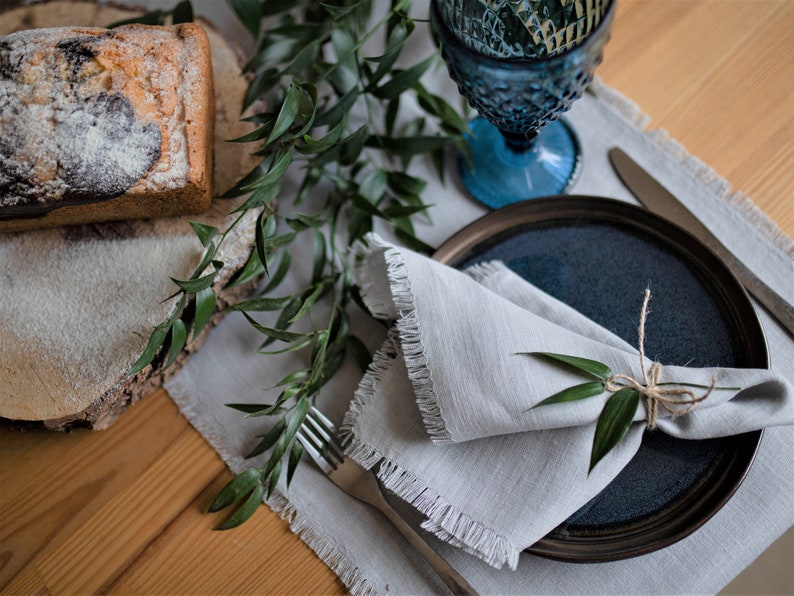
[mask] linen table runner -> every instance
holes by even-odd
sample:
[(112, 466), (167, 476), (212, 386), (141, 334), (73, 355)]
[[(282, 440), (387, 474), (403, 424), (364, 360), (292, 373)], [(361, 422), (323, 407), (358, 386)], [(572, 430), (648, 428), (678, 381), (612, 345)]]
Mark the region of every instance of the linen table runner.
[[(455, 547), (429, 537), (429, 541), (482, 593), (553, 593), (568, 592), (611, 593), (670, 593), (717, 592), (794, 523), (794, 476), (789, 465), (794, 457), (794, 427), (777, 427), (766, 430), (756, 460), (736, 494), (709, 522), (681, 542), (642, 557), (609, 563), (584, 565), (558, 562), (523, 553), (518, 556), (515, 571), (496, 569)], [(648, 121), (633, 104), (598, 81), (570, 112), (567, 118), (579, 135), (583, 150), (583, 172), (571, 193), (603, 196), (635, 202), (610, 169), (606, 150), (619, 145), (684, 201), (740, 259), (787, 299), (794, 300), (794, 261), (791, 241), (753, 207), (749, 199), (732, 193), (728, 184), (662, 132), (645, 131)], [(307, 461), (299, 467), (288, 492), (281, 486), (268, 505), (290, 519), (291, 527), (323, 558), (354, 594), (440, 592), (444, 587), (377, 511), (344, 495)], [(242, 459), (264, 428), (223, 405), (230, 394), (238, 401), (263, 402), (284, 372), (302, 365), (295, 355), (264, 357), (255, 354), (261, 336), (240, 316), (233, 312), (215, 329), (204, 346), (166, 387), (184, 414), (235, 472), (260, 462)], [(416, 163), (410, 173), (428, 180), (427, 197), (432, 197), (431, 224), (416, 227), (423, 240), (435, 247), (465, 225), (485, 214), (454, 182), (440, 186), (430, 164)], [(319, 407), (339, 424), (362, 377), (356, 365), (348, 361), (320, 396)], [(762, 310), (758, 312), (768, 338), (772, 371), (794, 382), (794, 341)], [(387, 339), (382, 325), (362, 315), (351, 320), (352, 332), (365, 339), (372, 353)], [(284, 283), (298, 287), (311, 276), (312, 242), (306, 242), (304, 254), (293, 253), (293, 262), (305, 267)], [(435, 71), (427, 85), (454, 98), (454, 85)], [(403, 513), (417, 525), (422, 521), (409, 507)], [(415, 48), (423, 56), (428, 47)]]

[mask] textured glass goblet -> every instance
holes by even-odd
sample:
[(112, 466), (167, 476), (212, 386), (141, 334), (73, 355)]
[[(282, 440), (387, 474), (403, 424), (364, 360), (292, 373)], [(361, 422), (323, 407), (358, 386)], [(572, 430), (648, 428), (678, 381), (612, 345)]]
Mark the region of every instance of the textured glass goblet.
[[(477, 49), (484, 42), (475, 37), (487, 35), (489, 48), (494, 48), (494, 28), (483, 28), (477, 19), (457, 19), (451, 24), (441, 11), (449, 8), (449, 0), (431, 0), (431, 23), (449, 72), (460, 92), (480, 115), (470, 124), (471, 134), (466, 136), (471, 156), (458, 155), (458, 164), (462, 183), (472, 197), (492, 208), (535, 197), (561, 194), (573, 184), (579, 174), (581, 153), (577, 136), (568, 124), (559, 119), (582, 94), (593, 78), (595, 70), (602, 59), (614, 13), (616, 0), (611, 1), (597, 26), (580, 42), (569, 49), (551, 57), (537, 58), (498, 57)], [(481, 0), (453, 0), (456, 6), (470, 2), (482, 6)]]

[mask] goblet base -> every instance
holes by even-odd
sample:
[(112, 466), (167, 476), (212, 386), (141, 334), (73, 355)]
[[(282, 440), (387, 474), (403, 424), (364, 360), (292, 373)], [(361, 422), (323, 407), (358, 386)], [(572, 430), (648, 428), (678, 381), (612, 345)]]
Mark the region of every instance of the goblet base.
[(570, 126), (562, 119), (554, 121), (545, 126), (524, 151), (517, 151), (509, 146), (499, 129), (479, 116), (470, 123), (471, 134), (466, 136), (471, 156), (458, 155), (458, 168), (463, 186), (474, 199), (493, 209), (528, 199), (564, 193), (577, 179), (580, 171), (581, 153), (578, 137)]

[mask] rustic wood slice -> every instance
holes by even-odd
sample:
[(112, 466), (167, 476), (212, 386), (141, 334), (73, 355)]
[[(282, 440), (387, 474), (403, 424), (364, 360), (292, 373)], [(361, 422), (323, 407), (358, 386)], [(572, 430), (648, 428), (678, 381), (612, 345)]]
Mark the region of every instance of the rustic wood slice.
[[(161, 360), (130, 378), (126, 373), (144, 349), (153, 327), (167, 317), (175, 300), (162, 301), (176, 290), (169, 278), (185, 279), (191, 275), (204, 250), (188, 222), (197, 221), (225, 230), (235, 218), (228, 215), (240, 202), (216, 198), (209, 212), (197, 216), (84, 225), (0, 235), (0, 420), (5, 426), (20, 427), (40, 426), (61, 431), (81, 426), (100, 430), (111, 425), (126, 408), (161, 385), (167, 377), (175, 373), (201, 344), (209, 329), (222, 318), (222, 307), (250, 289), (248, 285), (224, 292), (223, 286), (248, 261), (257, 213), (251, 212), (229, 233), (217, 257), (226, 264), (214, 283), (218, 301), (212, 321), (165, 372)], [(247, 84), (241, 72), (239, 52), (205, 22), (210, 40), (215, 84), (215, 196), (219, 196), (257, 164), (246, 145), (225, 142), (252, 130), (250, 125), (238, 119)], [(69, 25), (102, 26), (132, 16), (136, 11), (88, 2), (56, 1), (9, 10), (0, 17), (0, 35), (20, 29)]]

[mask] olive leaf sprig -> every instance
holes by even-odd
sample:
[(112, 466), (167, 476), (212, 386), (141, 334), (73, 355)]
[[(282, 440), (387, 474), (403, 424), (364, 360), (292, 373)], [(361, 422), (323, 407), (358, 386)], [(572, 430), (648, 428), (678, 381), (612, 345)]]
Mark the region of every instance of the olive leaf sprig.
[[(223, 233), (211, 226), (192, 224), (205, 249), (200, 265), (188, 280), (173, 280), (177, 287), (172, 313), (153, 330), (147, 346), (131, 372), (140, 371), (158, 357), (172, 363), (193, 328), (193, 335), (216, 301), (212, 282), (223, 264), (216, 255), (228, 232), (250, 211), (258, 212), (251, 257), (227, 287), (248, 283), (264, 275), (268, 282), (255, 296), (226, 308), (240, 312), (264, 338), (257, 351), (266, 356), (288, 352), (306, 354), (306, 365), (289, 373), (275, 385), (280, 392), (273, 404), (227, 404), (250, 418), (270, 417), (271, 422), (248, 457), (271, 453), (262, 467), (245, 470), (223, 488), (209, 510), (236, 508), (220, 528), (232, 528), (248, 519), (264, 496), (272, 493), (285, 466), (288, 484), (300, 460), (301, 448), (295, 437), (315, 397), (339, 368), (346, 354), (352, 354), (363, 367), (370, 358), (363, 343), (350, 332), (348, 305), (359, 300), (351, 279), (349, 250), (381, 220), (407, 245), (424, 253), (433, 250), (415, 236), (413, 220), (417, 216), (427, 218), (428, 205), (421, 197), (427, 182), (405, 172), (415, 156), (429, 156), (442, 179), (444, 149), (452, 143), (461, 147), (467, 121), (443, 98), (428, 91), (419, 80), (439, 60), (436, 51), (407, 65), (399, 62), (417, 27), (409, 12), (411, 0), (376, 3), (369, 0), (330, 0), (322, 3), (248, 0), (227, 1), (257, 42), (257, 50), (244, 68), (251, 79), (242, 107), (255, 130), (230, 142), (253, 144), (260, 163), (225, 194), (225, 198), (244, 197), (232, 226)], [(307, 285), (288, 295), (274, 296), (274, 292), (293, 269), (291, 248), (306, 240), (314, 244), (312, 275)], [(400, 117), (407, 95), (412, 95), (421, 114), (406, 121)], [(288, 170), (303, 176), (295, 192), (286, 193), (283, 183)], [(373, 54), (367, 44), (376, 34), (383, 39), (383, 51)], [(257, 319), (262, 312), (277, 319), (267, 326)]]
[[(623, 374), (614, 374), (608, 366), (598, 361), (569, 355), (545, 352), (525, 352), (520, 354), (543, 358), (584, 374), (592, 380), (564, 389), (532, 406), (537, 407), (581, 400), (611, 392), (597, 420), (594, 436), (588, 472), (592, 471), (600, 460), (624, 438), (634, 420), (635, 415), (646, 388), (640, 386), (638, 382)], [(702, 396), (696, 397), (689, 389), (672, 389), (665, 393), (678, 396), (687, 396), (684, 401), (668, 400), (663, 396), (664, 390), (650, 394), (651, 399), (662, 400), (662, 406), (674, 415), (691, 411), (697, 403), (701, 402), (714, 390), (739, 390), (739, 387), (716, 387), (714, 382), (709, 386), (681, 382), (671, 383), (658, 383), (652, 381), (653, 389), (668, 386), (695, 388), (707, 390)], [(683, 410), (674, 410), (668, 405), (684, 406)], [(619, 382), (629, 379), (629, 385)]]
[[(431, 93), (418, 81), (437, 58), (434, 53), (403, 69), (395, 66), (416, 24), (407, 12), (411, 2), (396, 1), (372, 27), (373, 3), (368, 1), (307, 4), (301, 13), (289, 12), (273, 22), (262, 35), (259, 50), (246, 67), (254, 75), (244, 102), (244, 109), (275, 88), (277, 109), (250, 117), (259, 127), (236, 142), (261, 142), (262, 163), (229, 192), (229, 196), (251, 192), (242, 209), (268, 204), (281, 193), (281, 180), (289, 166), (299, 161), (304, 178), (291, 205), (300, 206), (325, 183), (330, 188), (322, 205), (313, 212), (280, 216), (264, 213), (259, 218), (249, 272), (269, 273), (268, 262), (280, 255), (279, 266), (261, 295), (230, 307), (241, 312), (266, 339), (260, 347), (261, 354), (308, 351), (308, 366), (288, 373), (277, 385), (282, 391), (272, 404), (228, 404), (250, 417), (275, 416), (278, 420), (263, 436), (247, 457), (270, 453), (263, 467), (244, 470), (225, 486), (210, 507), (211, 513), (242, 502), (219, 529), (233, 528), (248, 519), (264, 495), (270, 495), (278, 483), (284, 457), (288, 454), (286, 480), (288, 486), (301, 457), (302, 447), (295, 438), (313, 400), (339, 368), (346, 353), (352, 353), (364, 368), (370, 357), (361, 341), (350, 333), (347, 305), (358, 298), (351, 279), (349, 249), (372, 229), (376, 218), (390, 225), (401, 241), (425, 253), (431, 249), (415, 236), (411, 216), (424, 213), (429, 206), (420, 198), (426, 182), (405, 173), (411, 158), (425, 153), (433, 156), (439, 175), (443, 177), (443, 149), (451, 143), (460, 143), (467, 123), (444, 99)], [(289, 248), (301, 231), (314, 230), (314, 259), (311, 283), (290, 296), (271, 298), (269, 294), (290, 268)], [(397, 122), (401, 100), (410, 91), (425, 114), (399, 128)], [(253, 34), (259, 34), (256, 2), (237, 2), (231, 3)], [(385, 53), (368, 56), (362, 47), (377, 32), (385, 36)], [(248, 312), (279, 311), (274, 325), (262, 326)], [(313, 306), (322, 299), (331, 306), (324, 322)], [(312, 325), (308, 331), (291, 331), (293, 323), (310, 318)], [(428, 116), (435, 122), (436, 134), (425, 134)], [(286, 343), (287, 347), (267, 352), (273, 342)], [(279, 232), (279, 220), (286, 224), (287, 231)], [(341, 247), (336, 244), (345, 231), (346, 239)], [(354, 109), (366, 119), (352, 118)]]

